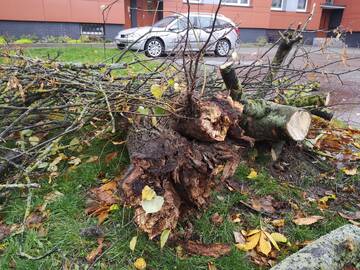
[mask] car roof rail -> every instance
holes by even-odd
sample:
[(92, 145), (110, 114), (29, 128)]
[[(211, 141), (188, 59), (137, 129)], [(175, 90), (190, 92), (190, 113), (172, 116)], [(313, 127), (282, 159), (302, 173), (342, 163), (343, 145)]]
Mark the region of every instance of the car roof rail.
[[(203, 12), (190, 12), (189, 14), (192, 15), (201, 15), (214, 16), (216, 15), (215, 13)], [(227, 18), (222, 14), (217, 14), (217, 18), (218, 17), (222, 17)], [(188, 13), (183, 13), (180, 15), (187, 16), (188, 14)]]

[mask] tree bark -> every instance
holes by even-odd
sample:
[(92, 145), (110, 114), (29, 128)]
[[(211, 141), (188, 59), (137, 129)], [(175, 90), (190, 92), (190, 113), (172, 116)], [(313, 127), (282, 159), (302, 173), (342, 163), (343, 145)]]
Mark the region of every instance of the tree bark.
[(226, 87), (226, 89), (230, 91), (230, 95), (233, 99), (234, 100), (240, 100), (242, 96), (242, 91), (241, 86), (239, 82), (234, 68), (233, 67), (233, 62), (229, 62), (220, 66), (220, 71), (221, 75)]
[(311, 122), (311, 117), (310, 113), (302, 109), (290, 106), (284, 105), (262, 100), (247, 100), (244, 109), (244, 115), (241, 126), (245, 131), (245, 135), (256, 139), (257, 140), (268, 140), (277, 141), (283, 139), (291, 139), (297, 141), (304, 140), (309, 130)]

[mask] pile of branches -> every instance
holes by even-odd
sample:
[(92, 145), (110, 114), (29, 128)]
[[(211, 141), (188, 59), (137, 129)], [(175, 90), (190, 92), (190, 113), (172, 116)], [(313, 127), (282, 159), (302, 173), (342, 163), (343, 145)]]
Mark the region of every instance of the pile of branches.
[[(0, 78), (0, 177), (9, 182), (2, 187), (19, 184), (32, 188), (31, 178), (36, 171), (51, 170), (62, 143), (70, 133), (90, 129), (96, 134), (110, 132), (127, 132), (126, 144), (130, 155), (131, 164), (123, 178), (118, 182), (124, 203), (135, 209), (135, 223), (153, 239), (166, 229), (174, 229), (182, 215), (190, 209), (205, 208), (209, 202), (210, 194), (217, 181), (224, 181), (233, 175), (244, 152), (257, 141), (267, 141), (273, 144), (283, 141), (299, 142), (306, 138), (311, 124), (311, 114), (329, 102), (326, 94), (313, 94), (311, 90), (293, 92), (292, 86), (296, 86), (307, 73), (315, 73), (314, 68), (297, 70), (291, 66), (291, 62), (305, 54), (300, 50), (304, 26), (281, 34), (279, 41), (275, 45), (279, 45), (273, 60), (264, 65), (268, 51), (252, 64), (244, 67), (236, 63), (236, 55), (219, 69), (219, 74), (207, 77), (201, 62), (205, 49), (195, 54), (182, 55), (183, 66), (177, 65), (174, 60), (165, 59), (153, 70), (145, 74), (114, 77), (114, 70), (127, 69), (129, 64), (92, 65), (60, 63), (52, 59), (46, 61), (28, 58), (21, 54), (1, 53)], [(290, 59), (285, 62), (294, 46), (299, 46)], [(21, 179), (27, 179), (24, 185)]]

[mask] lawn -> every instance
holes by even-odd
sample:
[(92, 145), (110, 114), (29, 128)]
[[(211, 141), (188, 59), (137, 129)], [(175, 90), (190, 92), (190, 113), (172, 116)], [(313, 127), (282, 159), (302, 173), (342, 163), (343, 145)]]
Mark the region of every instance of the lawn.
[[(310, 176), (301, 182), (291, 183), (273, 178), (266, 168), (271, 154), (267, 153), (254, 157), (253, 161), (240, 163), (233, 181), (245, 189), (241, 191), (231, 191), (220, 183), (213, 195), (210, 207), (178, 225), (179, 232), (187, 230), (189, 221), (193, 226), (192, 239), (208, 243), (227, 243), (233, 245), (230, 254), (216, 259), (210, 257), (185, 255), (181, 253), (178, 244), (168, 241), (164, 248), (160, 250), (159, 239), (151, 240), (143, 233), (138, 230), (132, 221), (133, 211), (129, 208), (120, 206), (113, 209), (107, 219), (99, 226), (104, 233), (104, 244), (101, 254), (92, 269), (134, 269), (135, 260), (141, 257), (145, 259), (149, 269), (209, 269), (209, 264), (215, 265), (217, 269), (236, 269), (240, 270), (263, 269), (252, 262), (247, 254), (234, 246), (234, 232), (259, 228), (280, 232), (286, 236), (291, 244), (283, 245), (277, 255), (279, 261), (300, 248), (304, 242), (314, 240), (332, 230), (349, 222), (335, 213), (336, 209), (331, 206), (320, 210), (317, 201), (307, 199), (307, 191), (320, 187), (334, 191), (345, 177), (341, 173), (331, 182), (324, 183), (321, 176)], [(58, 192), (64, 194), (46, 206), (47, 213), (44, 219), (21, 234), (11, 236), (1, 242), (0, 269), (88, 269), (89, 265), (85, 258), (98, 244), (96, 237), (86, 237), (83, 230), (97, 225), (98, 219), (85, 213), (89, 190), (101, 186), (106, 182), (123, 174), (129, 162), (125, 146), (111, 143), (124, 139), (119, 136), (95, 140), (89, 147), (81, 141), (82, 149), (64, 153), (81, 158), (81, 163), (73, 168), (63, 164), (59, 167), (60, 176), (50, 182), (48, 177), (39, 175), (38, 179), (31, 180), (40, 184), (42, 188), (34, 189), (31, 212), (45, 202), (47, 195)], [(98, 63), (108, 59), (111, 64), (111, 56), (120, 52), (116, 49), (107, 49), (104, 56), (103, 49), (85, 48), (29, 49), (24, 53), (30, 57), (53, 58), (59, 53), (58, 61), (67, 62)], [(9, 225), (22, 223), (26, 204), (27, 190), (17, 190), (3, 196), (1, 214), (3, 223)], [(250, 204), (253, 198), (264, 198), (269, 195), (273, 197), (276, 214), (269, 216), (249, 208), (243, 204)], [(322, 215), (324, 219), (310, 226), (297, 226), (292, 221), (298, 209), (310, 215)], [(53, 252), (42, 258), (36, 260), (18, 256), (21, 251), (35, 257), (44, 255), (55, 248)], [(138, 57), (146, 59), (144, 55), (136, 55), (129, 53), (122, 61), (134, 61)], [(285, 225), (278, 227), (270, 225), (275, 216), (279, 219), (284, 219)], [(134, 252), (129, 249), (129, 242), (135, 236), (139, 237)], [(346, 186), (358, 183), (359, 177), (346, 177)], [(218, 225), (211, 220), (214, 214), (220, 215), (224, 220)], [(231, 216), (238, 213), (240, 220), (234, 222)], [(140, 72), (145, 68), (139, 65), (132, 72)], [(250, 178), (252, 168), (258, 174)], [(116, 157), (109, 159), (112, 153), (117, 153)], [(91, 158), (93, 162), (85, 162)]]

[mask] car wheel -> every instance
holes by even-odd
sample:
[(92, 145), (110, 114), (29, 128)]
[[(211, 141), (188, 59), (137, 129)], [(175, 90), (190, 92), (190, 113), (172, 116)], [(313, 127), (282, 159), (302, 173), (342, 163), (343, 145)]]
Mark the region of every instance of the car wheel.
[(216, 55), (221, 56), (223, 57), (228, 55), (230, 51), (231, 47), (231, 46), (230, 42), (226, 39), (222, 39), (218, 41), (216, 45), (215, 52)]
[(163, 43), (160, 39), (156, 38), (152, 38), (147, 41), (145, 47), (145, 52), (147, 56), (152, 57), (157, 57), (161, 56), (164, 52), (164, 47)]

